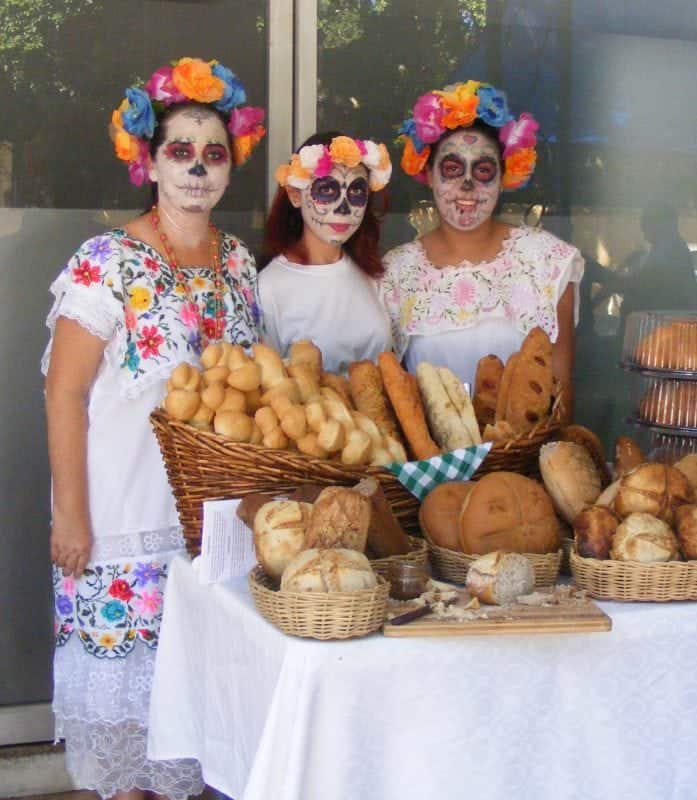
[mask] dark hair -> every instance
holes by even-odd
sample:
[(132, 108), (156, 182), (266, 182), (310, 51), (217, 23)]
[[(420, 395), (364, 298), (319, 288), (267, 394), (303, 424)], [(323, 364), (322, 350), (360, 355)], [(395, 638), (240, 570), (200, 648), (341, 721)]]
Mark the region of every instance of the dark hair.
[[(307, 254), (302, 244), (303, 222), (301, 210), (292, 205), (284, 187), (279, 187), (276, 193), (266, 222), (259, 269), (264, 268), (276, 255), (292, 253), (302, 263), (307, 263)], [(380, 277), (384, 271), (378, 248), (380, 231), (380, 222), (387, 208), (387, 193), (382, 189), (381, 194), (382, 201), (380, 210), (375, 208), (376, 193), (370, 193), (364, 217), (357, 231), (344, 243), (343, 248), (362, 271), (372, 277)], [(344, 134), (337, 131), (329, 131), (312, 135), (296, 149), (296, 154), (303, 146), (319, 144), (329, 146), (333, 139)]]
[[(233, 138), (228, 128), (229, 115), (208, 104), (192, 101), (185, 101), (167, 106), (164, 110), (156, 114), (156, 123), (152, 139), (150, 141), (149, 149), (151, 158), (154, 159), (157, 151), (164, 142), (166, 134), (166, 123), (173, 114), (183, 109), (190, 108), (198, 108), (216, 115), (223, 124), (231, 153), (233, 148)], [(158, 185), (155, 181), (150, 185), (152, 204), (158, 204)]]
[(441, 143), (452, 135), (462, 130), (478, 132), (490, 139), (497, 147), (499, 154), (499, 167), (504, 168), (503, 157), (504, 145), (500, 142), (498, 129), (478, 119), (469, 126), (446, 131), (436, 143), (431, 146), (431, 150), (428, 161), (428, 165), (432, 167), (434, 162), (436, 153)]

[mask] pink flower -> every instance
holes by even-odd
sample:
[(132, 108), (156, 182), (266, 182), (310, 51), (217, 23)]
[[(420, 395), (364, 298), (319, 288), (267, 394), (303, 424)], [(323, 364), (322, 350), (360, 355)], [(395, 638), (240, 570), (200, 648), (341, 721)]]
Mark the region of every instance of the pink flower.
[(132, 604), (136, 613), (141, 616), (150, 615), (154, 615), (160, 609), (162, 602), (162, 593), (156, 588), (149, 592), (145, 590)]
[(67, 595), (73, 597), (75, 594), (75, 584), (73, 576), (63, 577), (62, 585), (63, 587), (63, 592)]
[(460, 306), (470, 305), (474, 300), (476, 293), (475, 288), (471, 280), (462, 277), (454, 286), (454, 298), (456, 303)]
[(163, 66), (155, 72), (144, 86), (144, 90), (150, 95), (151, 99), (163, 102), (166, 106), (173, 103), (186, 101), (186, 97), (175, 86), (172, 81), (172, 76), (173, 68), (170, 66)]
[(534, 148), (536, 144), (536, 132), (539, 128), (537, 121), (528, 112), (523, 112), (517, 121), (513, 120), (502, 127), (499, 136), (500, 141), (505, 145), (503, 156), (504, 159), (518, 150), (528, 148)]
[(417, 136), (426, 144), (436, 142), (444, 132), (444, 128), (442, 124), (442, 120), (444, 112), (440, 104), (440, 100), (439, 96), (432, 93), (428, 93), (421, 96), (417, 101), (414, 107), (413, 114), (413, 118), (415, 123)]
[(165, 340), (158, 332), (156, 326), (145, 326), (141, 332), (141, 337), (137, 342), (137, 346), (141, 351), (142, 358), (147, 358), (159, 355), (159, 347), (163, 344)]
[(132, 162), (130, 162), (128, 168), (130, 182), (139, 187), (149, 180), (148, 160), (149, 152), (149, 147), (147, 141), (141, 141), (139, 145), (139, 150), (138, 157)]
[(159, 263), (154, 259), (150, 257), (146, 256), (144, 259), (144, 265), (148, 271), (155, 273), (159, 271)]
[(137, 319), (135, 314), (130, 306), (126, 307), (125, 314), (125, 323), (127, 330), (135, 330), (137, 323)]
[(365, 156), (367, 153), (367, 149), (365, 144), (363, 140), (357, 139), (355, 141), (360, 151), (362, 156)]
[(231, 113), (228, 128), (234, 137), (249, 135), (254, 133), (264, 120), (265, 111), (262, 108), (249, 106), (235, 108)]
[(511, 293), (511, 304), (518, 312), (532, 313), (535, 309), (537, 305), (534, 291), (529, 286), (516, 286)]
[(324, 146), (324, 152), (318, 161), (317, 165), (313, 174), (316, 177), (325, 177), (331, 173), (332, 167), (332, 160), (328, 148)]
[(193, 302), (185, 302), (181, 309), (180, 316), (186, 327), (193, 329), (198, 327), (199, 316), (200, 316), (198, 307)]
[(73, 268), (72, 273), (74, 282), (82, 284), (88, 287), (93, 283), (98, 283), (101, 279), (101, 271), (99, 266), (92, 266), (87, 260), (83, 260), (77, 267)]

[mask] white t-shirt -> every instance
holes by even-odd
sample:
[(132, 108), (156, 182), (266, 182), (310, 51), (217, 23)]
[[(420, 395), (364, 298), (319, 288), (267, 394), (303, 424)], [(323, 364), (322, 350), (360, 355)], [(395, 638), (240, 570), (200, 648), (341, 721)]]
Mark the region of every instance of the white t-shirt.
[(348, 255), (344, 254), (338, 262), (324, 265), (302, 265), (291, 262), (284, 256), (277, 256), (258, 274), (259, 292), (264, 328), (264, 339), (286, 357), (291, 344), (299, 339), (309, 339), (322, 350), (324, 370), (345, 374), (350, 362), (365, 359), (375, 360), (379, 352), (391, 349), (391, 335), (389, 318), (378, 297), (376, 282), (360, 270)]

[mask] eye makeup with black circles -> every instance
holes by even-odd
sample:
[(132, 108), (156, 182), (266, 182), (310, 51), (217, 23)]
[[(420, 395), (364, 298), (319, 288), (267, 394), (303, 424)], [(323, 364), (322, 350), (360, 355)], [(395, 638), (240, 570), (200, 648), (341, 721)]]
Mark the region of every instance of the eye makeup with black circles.
[(456, 179), (464, 176), (466, 169), (464, 162), (457, 156), (449, 154), (442, 159), (439, 165), (439, 171), (442, 178), (446, 180)]
[(340, 196), (341, 192), (341, 188), (339, 182), (331, 176), (317, 178), (313, 181), (310, 191), (312, 199), (316, 202), (326, 204), (336, 202)]
[(191, 142), (175, 141), (167, 144), (164, 149), (164, 153), (167, 158), (174, 161), (186, 161), (194, 159), (194, 148)]
[(350, 205), (354, 207), (361, 207), (366, 205), (368, 200), (368, 184), (366, 178), (360, 177), (352, 181), (347, 190), (347, 198)]
[(223, 164), (227, 163), (229, 160), (229, 153), (226, 147), (221, 144), (209, 144), (205, 146), (203, 153), (203, 162), (210, 165)]
[(498, 176), (499, 166), (496, 160), (489, 156), (485, 156), (474, 161), (472, 165), (472, 177), (479, 182), (484, 184), (492, 182)]

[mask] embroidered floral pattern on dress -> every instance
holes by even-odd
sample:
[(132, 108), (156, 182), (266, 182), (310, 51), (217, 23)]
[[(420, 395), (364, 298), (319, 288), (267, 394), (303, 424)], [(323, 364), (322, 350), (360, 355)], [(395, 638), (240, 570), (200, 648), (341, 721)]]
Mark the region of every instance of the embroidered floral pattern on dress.
[(406, 350), (410, 334), (429, 335), (472, 327), (484, 319), (498, 318), (510, 321), (524, 334), (536, 326), (542, 327), (555, 342), (558, 330), (556, 309), (560, 280), (579, 281), (583, 273), (583, 262), (577, 249), (547, 232), (524, 227), (514, 228), (504, 242), (500, 252), (493, 260), (479, 264), (464, 263), (437, 269), (428, 259), (419, 239), (391, 250), (385, 257), (386, 270), (380, 286), (380, 293), (391, 319), (395, 348), (401, 358)]
[(140, 560), (124, 560), (89, 566), (77, 582), (72, 576), (64, 576), (59, 568), (53, 567), (55, 606), (55, 622), (54, 627), (57, 647), (64, 645), (76, 629), (87, 652), (99, 658), (120, 658), (132, 651), (138, 639), (153, 649), (157, 645), (162, 614), (162, 601), (167, 572), (167, 563), (157, 560), (145, 560), (142, 556)]
[[(207, 336), (213, 336), (215, 323), (214, 271), (210, 269), (182, 269), (189, 282), (193, 302), (189, 301), (183, 287), (178, 284), (170, 267), (157, 251), (144, 242), (130, 237), (123, 230), (118, 229), (86, 241), (65, 267), (50, 289), (57, 298), (47, 323), (53, 328), (56, 317), (62, 315), (75, 319), (92, 332), (109, 341), (115, 333), (116, 343), (107, 349), (107, 357), (117, 358), (122, 370), (122, 381), (127, 386), (171, 370), (187, 356), (196, 364), (202, 348), (199, 320)], [(227, 325), (223, 338), (246, 347), (257, 341), (260, 315), (254, 259), (244, 245), (234, 237), (223, 233), (221, 237), (221, 260), (224, 282), (223, 298)], [(47, 370), (49, 350), (42, 366)]]

